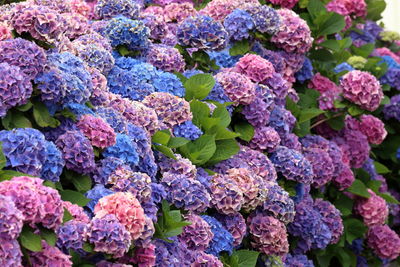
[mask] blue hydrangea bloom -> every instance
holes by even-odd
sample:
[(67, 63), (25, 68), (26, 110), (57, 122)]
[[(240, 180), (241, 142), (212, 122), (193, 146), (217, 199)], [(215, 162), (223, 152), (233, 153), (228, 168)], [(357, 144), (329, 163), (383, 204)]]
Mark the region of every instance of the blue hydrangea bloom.
[(275, 105), (275, 106), (270, 115), (269, 124), (269, 126), (274, 128), (280, 135), (283, 135), (291, 132), (296, 122), (296, 118), (291, 114), (291, 112), (282, 107)]
[(374, 179), (378, 174), (375, 167), (374, 162), (371, 158), (368, 158), (363, 165), (362, 168), (369, 174), (371, 179)]
[(231, 39), (237, 40), (241, 40), (246, 39), (249, 37), (249, 31), (250, 31), (255, 27), (253, 19), (249, 13), (243, 10), (239, 9), (235, 9), (227, 16), (226, 17), (223, 23), (226, 31), (227, 31)]
[(139, 162), (139, 158), (137, 150), (137, 146), (130, 138), (130, 137), (124, 134), (117, 134), (116, 140), (116, 144), (113, 146), (109, 147), (103, 152), (103, 156), (106, 157), (115, 157), (120, 159), (125, 163), (133, 167), (137, 165)]
[(175, 75), (173, 74), (168, 72), (158, 71), (152, 82), (153, 87), (154, 87), (156, 92), (165, 92), (181, 97), (183, 97), (185, 93), (185, 88), (184, 88), (182, 83), (179, 78)]
[(160, 184), (156, 183), (151, 183), (152, 192), (151, 194), (151, 198), (154, 203), (161, 203), (162, 200), (165, 199), (167, 194), (164, 187)]
[(131, 57), (127, 57), (119, 56), (120, 57), (116, 58), (115, 65), (121, 68), (122, 69), (128, 70), (132, 69), (133, 66), (136, 65), (143, 63), (143, 62), (137, 59), (135, 59)]
[(280, 18), (278, 14), (275, 9), (270, 7), (266, 5), (262, 5), (258, 6), (254, 6), (246, 10), (250, 13), (255, 24), (255, 28), (259, 31), (263, 33), (271, 34), (271, 35), (277, 32), (278, 31), (281, 24)]
[(178, 25), (177, 32), (176, 36), (180, 45), (185, 46), (201, 49), (222, 50), (226, 46), (228, 39), (228, 34), (221, 23), (216, 21), (212, 18), (208, 16), (203, 15), (199, 15), (195, 17), (190, 17)]
[(121, 17), (112, 18), (104, 30), (104, 32), (110, 40), (112, 46), (115, 47), (123, 45), (127, 45), (128, 49), (135, 50), (142, 49), (147, 47), (149, 43), (149, 39), (150, 31), (145, 25), (143, 21), (129, 19), (125, 17), (121, 16)]
[(334, 70), (335, 73), (339, 73), (345, 71), (351, 71), (355, 69), (352, 66), (346, 62), (344, 62), (340, 64), (335, 67)]
[(390, 99), (390, 103), (385, 105), (383, 110), (386, 121), (387, 120), (391, 118), (393, 118), (399, 121), (400, 121), (400, 95), (395, 95)]
[(127, 125), (126, 119), (117, 111), (112, 108), (102, 107), (100, 107), (96, 109), (96, 114), (103, 119), (113, 128), (115, 132), (121, 133), (125, 132)]
[(89, 44), (85, 45), (80, 45), (76, 47), (78, 57), (82, 59), (89, 67), (95, 68), (105, 75), (110, 71), (113, 66), (115, 61), (110, 51), (106, 50), (106, 49), (99, 45), (93, 44)]
[(313, 261), (308, 259), (306, 255), (302, 255), (302, 254), (295, 255), (287, 254), (286, 257), (284, 264), (289, 267), (294, 266), (310, 267), (314, 267)]
[(48, 141), (47, 140), (45, 149), (46, 153), (46, 160), (44, 161), (40, 177), (45, 180), (49, 180), (50, 181), (55, 182), (59, 181), (60, 176), (64, 167), (65, 163), (62, 157), (62, 153), (61, 153), (53, 142)]
[(87, 223), (73, 220), (67, 222), (57, 229), (57, 247), (61, 249), (64, 253), (68, 253), (69, 249), (72, 249), (83, 253), (83, 245), (86, 239), (86, 234), (88, 225)]
[(375, 37), (367, 32), (364, 32), (360, 33), (355, 31), (351, 31), (353, 32), (350, 32), (350, 36), (353, 41), (362, 41), (366, 43), (371, 43), (375, 42)]
[(175, 126), (174, 125), (173, 132), (176, 137), (182, 137), (190, 140), (194, 140), (200, 137), (203, 133), (196, 125), (194, 125), (192, 121), (187, 121), (183, 123)]
[(396, 61), (390, 56), (382, 56), (383, 62), (382, 61), (379, 63), (386, 63), (388, 66), (388, 68), (395, 68), (399, 69), (400, 68), (400, 64)]
[(208, 55), (209, 55), (211, 60), (215, 60), (216, 64), (221, 67), (224, 68), (229, 68), (234, 66), (238, 61), (240, 57), (241, 56), (231, 56), (229, 53), (229, 49), (225, 49), (221, 51), (207, 51)]
[(91, 75), (86, 69), (84, 62), (79, 58), (68, 52), (64, 52), (62, 53), (52, 53), (48, 55), (48, 65), (45, 71), (39, 74), (35, 79), (35, 83), (39, 84), (37, 87), (41, 92), (41, 99), (46, 102), (66, 104), (69, 103), (84, 103), (89, 100), (89, 98), (93, 90)]
[[(209, 100), (221, 103), (222, 104), (226, 103), (227, 102), (232, 102), (230, 98), (226, 95), (222, 85), (219, 83), (217, 81), (213, 88), (205, 99), (205, 100)], [(234, 110), (233, 106), (228, 106), (227, 109), (230, 113)]]
[(209, 254), (211, 254), (218, 257), (219, 255), (222, 251), (227, 251), (230, 255), (232, 252), (234, 239), (230, 232), (226, 230), (218, 220), (213, 217), (206, 215), (202, 215), (201, 217), (211, 226), (211, 230), (214, 235), (214, 236), (209, 245), (209, 246), (205, 252)]
[(86, 206), (90, 209), (91, 212), (94, 212), (94, 208), (98, 201), (103, 197), (114, 193), (113, 191), (104, 187), (104, 185), (98, 184), (97, 184), (90, 190), (86, 192), (85, 196), (90, 200)]
[(0, 132), (0, 141), (2, 145), (3, 152), (6, 158), (6, 167), (11, 168), (17, 171), (39, 177), (46, 158), (46, 141), (44, 135), (38, 130), (30, 128), (21, 128), (8, 131), (4, 130)]
[(274, 165), (277, 172), (281, 173), (286, 179), (296, 181), (300, 183), (308, 184), (312, 183), (314, 174), (311, 163), (299, 152), (295, 150), (282, 146), (278, 146), (275, 152), (271, 155), (270, 159)]
[(105, 19), (109, 19), (121, 15), (133, 19), (138, 18), (140, 11), (141, 5), (140, 5), (134, 1), (130, 0), (99, 0), (95, 7), (95, 12), (100, 18)]
[(70, 103), (63, 106), (63, 107), (71, 111), (77, 118), (78, 120), (81, 116), (86, 115), (91, 115), (95, 116), (95, 114), (92, 109), (91, 109), (87, 106), (84, 104), (72, 103)]
[(400, 90), (400, 68), (389, 68), (387, 71), (380, 79), (381, 84), (387, 84), (391, 86), (389, 87), (395, 88), (398, 90)]
[(400, 147), (399, 147), (396, 154), (397, 159), (400, 159)]
[(364, 249), (363, 246), (364, 240), (365, 239), (359, 238), (353, 240), (350, 246), (350, 248), (354, 253), (358, 255), (361, 254)]
[(184, 242), (180, 242), (177, 237), (172, 237), (168, 239), (172, 242), (167, 242), (160, 239), (154, 239), (154, 245), (156, 246), (155, 250), (156, 262), (155, 266), (164, 267), (168, 267), (191, 266), (191, 260), (193, 256), (191, 255), (191, 251), (189, 250)]
[(105, 185), (107, 184), (109, 176), (113, 172), (119, 167), (125, 165), (123, 161), (121, 159), (113, 157), (106, 157), (100, 161), (100, 163), (97, 167), (93, 176), (93, 180), (97, 183)]
[[(183, 72), (183, 75), (187, 78), (189, 78), (197, 74), (205, 73), (203, 71), (195, 69), (190, 69), (192, 70), (185, 70), (185, 72)], [(210, 53), (209, 51), (208, 53)]]
[(296, 80), (300, 82), (300, 83), (304, 83), (307, 80), (311, 79), (313, 75), (313, 69), (311, 61), (309, 58), (305, 58), (305, 60), (301, 69), (295, 74)]

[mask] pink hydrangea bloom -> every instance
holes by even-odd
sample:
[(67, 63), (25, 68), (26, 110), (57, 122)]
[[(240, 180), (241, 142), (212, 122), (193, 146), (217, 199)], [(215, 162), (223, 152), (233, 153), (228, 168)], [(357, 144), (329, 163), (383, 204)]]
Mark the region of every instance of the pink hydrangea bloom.
[(359, 125), (359, 129), (363, 134), (367, 136), (368, 140), (369, 143), (378, 145), (381, 144), (387, 135), (387, 132), (384, 127), (385, 126), (383, 122), (378, 118), (377, 118), (372, 115), (363, 115), (360, 117), (361, 121)]
[(222, 86), (226, 95), (234, 102), (237, 104), (249, 105), (256, 97), (256, 88), (255, 86), (248, 77), (239, 73), (226, 71), (228, 72), (222, 72), (218, 73), (215, 77), (216, 81), (220, 83)]
[(286, 228), (284, 224), (275, 218), (258, 213), (258, 214), (250, 216), (247, 220), (252, 241), (251, 243), (253, 247), (268, 255), (272, 254), (273, 255), (282, 256), (288, 253), (289, 247)]
[(230, 179), (226, 179), (224, 175), (215, 174), (210, 186), (211, 194), (212, 197), (211, 202), (214, 208), (219, 212), (226, 215), (234, 214), (240, 210), (244, 202), (243, 192), (242, 191), (235, 182)]
[(64, 34), (70, 39), (74, 39), (89, 32), (89, 25), (88, 20), (85, 16), (75, 13), (65, 13), (61, 14), (64, 24), (65, 30)]
[[(68, 1), (72, 12), (79, 14), (89, 19), (90, 18), (91, 18), (94, 16), (93, 11), (90, 5), (86, 1), (80, 0), (70, 0)], [(98, 2), (96, 1), (91, 1), (94, 2)]]
[(368, 189), (369, 195), (370, 193), (370, 198), (359, 198), (356, 202), (354, 208), (357, 213), (363, 218), (364, 224), (368, 226), (368, 227), (376, 225), (380, 225), (384, 224), (389, 212), (388, 207), (384, 199), (374, 193), (372, 190)]
[(320, 73), (316, 73), (308, 84), (308, 88), (311, 88), (316, 90), (321, 93), (332, 91), (338, 92), (340, 91), (336, 84), (326, 77), (321, 75)]
[(36, 267), (43, 266), (66, 267), (72, 267), (72, 261), (70, 260), (71, 256), (66, 255), (61, 252), (58, 248), (48, 245), (44, 240), (42, 240), (42, 244), (43, 250), (39, 252), (32, 252), (29, 254), (31, 263), (32, 263), (32, 266)]
[(252, 149), (261, 150), (261, 151), (265, 150), (269, 153), (270, 153), (274, 152), (277, 147), (280, 143), (281, 139), (277, 131), (273, 128), (271, 127), (264, 126), (260, 127), (255, 127), (255, 132), (253, 137), (249, 144), (249, 145)]
[(181, 22), (187, 18), (187, 17), (194, 16), (198, 13), (197, 12), (192, 3), (186, 2), (182, 3), (173, 3), (169, 4), (164, 7), (164, 13), (165, 21), (168, 22)]
[(386, 47), (380, 47), (382, 48), (377, 48), (373, 51), (372, 56), (389, 56), (393, 58), (396, 62), (400, 64), (400, 56), (399, 56)]
[(239, 63), (238, 61), (233, 70), (246, 76), (256, 83), (263, 83), (266, 79), (271, 78), (275, 71), (274, 67), (272, 63), (258, 55), (251, 54), (247, 54), (239, 59)]
[(84, 211), (82, 207), (79, 206), (68, 201), (64, 201), (63, 204), (63, 208), (67, 209), (68, 211), (72, 216), (74, 220), (86, 223), (89, 223), (90, 221), (89, 217), (88, 216)]
[(0, 239), (17, 239), (22, 229), (23, 225), (24, 216), (22, 215), (21, 211), (17, 209), (13, 201), (10, 197), (4, 196), (0, 194)]
[(227, 15), (229, 15), (233, 10), (237, 8), (246, 10), (246, 7), (252, 6), (252, 7), (256, 6), (260, 6), (259, 2), (255, 0), (212, 0), (205, 6), (206, 7), (199, 12), (202, 14), (207, 15), (218, 21), (223, 21)]
[(270, 0), (268, 1), (275, 5), (279, 5), (284, 8), (292, 9), (297, 3), (300, 0)]
[(362, 17), (366, 16), (367, 12), (367, 6), (364, 0), (356, 0), (358, 1), (350, 0), (334, 0), (330, 2), (329, 2), (326, 7), (328, 11), (335, 12), (341, 15), (346, 16)]
[(309, 51), (312, 45), (313, 39), (311, 36), (311, 32), (306, 22), (302, 19), (294, 12), (288, 9), (281, 9), (277, 11), (281, 18), (282, 23), (279, 30), (276, 34), (272, 36), (271, 41), (273, 43), (278, 47), (283, 49), (287, 52), (292, 53), (297, 53), (304, 54)]
[(155, 266), (156, 259), (155, 252), (155, 245), (151, 244), (149, 246), (145, 247), (136, 247), (134, 253), (134, 255), (132, 259), (133, 263), (137, 264), (138, 266), (139, 267), (151, 267)]
[(224, 266), (222, 262), (215, 256), (211, 254), (207, 254), (203, 252), (199, 252), (195, 254), (194, 258), (194, 262), (192, 262), (191, 267), (222, 267)]
[(377, 109), (380, 103), (383, 98), (383, 94), (381, 86), (378, 80), (371, 74), (367, 72), (357, 70), (353, 70), (344, 75), (341, 80), (340, 84), (343, 90), (343, 94), (344, 98), (369, 111), (373, 111)]
[(90, 141), (92, 145), (100, 148), (104, 148), (109, 147), (115, 145), (116, 141), (116, 134), (111, 126), (101, 118), (90, 115), (83, 115), (78, 122), (77, 126)]
[(342, 191), (351, 186), (355, 179), (354, 175), (351, 169), (348, 164), (343, 164), (343, 167), (340, 174), (334, 177), (333, 178), (333, 182), (336, 187), (338, 187), (338, 189)]
[(384, 259), (388, 259), (392, 260), (396, 258), (400, 255), (400, 238), (396, 232), (391, 229), (388, 225), (377, 225), (370, 228), (367, 235), (367, 243), (369, 247), (373, 249), (373, 250), (380, 258)]
[(178, 236), (180, 241), (185, 243), (190, 250), (204, 251), (209, 245), (214, 236), (213, 232), (211, 230), (211, 226), (203, 219), (199, 216), (194, 214), (190, 214), (184, 217), (186, 220), (191, 222), (191, 224), (183, 228), (183, 232)]
[(130, 193), (118, 192), (101, 198), (95, 207), (94, 212), (97, 216), (103, 216), (107, 214), (114, 214), (117, 218), (125, 227), (131, 234), (132, 240), (135, 240), (139, 238), (143, 231), (145, 222), (145, 217), (143, 209), (140, 204), (138, 200)]
[(11, 39), (12, 37), (11, 29), (6, 25), (4, 24), (0, 24), (0, 41), (8, 39)]

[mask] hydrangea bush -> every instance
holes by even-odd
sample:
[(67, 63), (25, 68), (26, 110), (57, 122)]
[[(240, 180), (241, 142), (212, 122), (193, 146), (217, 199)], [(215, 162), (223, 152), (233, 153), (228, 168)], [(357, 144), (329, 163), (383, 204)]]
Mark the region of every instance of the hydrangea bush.
[(4, 266), (97, 266), (102, 267), (151, 266), (230, 267), (395, 266), (400, 264), (400, 185), (398, 181), (400, 154), (400, 34), (385, 30), (383, 23), (377, 24), (385, 7), (385, 0), (207, 0), (203, 1), (181, 0), (31, 0), (27, 1), (0, 1), (0, 263)]

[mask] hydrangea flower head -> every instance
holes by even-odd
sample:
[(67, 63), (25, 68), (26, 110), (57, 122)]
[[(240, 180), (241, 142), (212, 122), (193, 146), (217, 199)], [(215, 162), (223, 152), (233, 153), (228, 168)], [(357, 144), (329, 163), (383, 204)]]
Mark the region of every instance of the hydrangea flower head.
[(227, 31), (231, 39), (237, 40), (241, 40), (246, 39), (249, 37), (249, 31), (251, 31), (254, 27), (254, 22), (250, 14), (247, 12), (243, 10), (239, 9), (236, 9), (232, 12), (225, 18), (223, 23), (226, 31)]
[(71, 256), (69, 256), (63, 253), (58, 248), (51, 246), (50, 245), (45, 242), (47, 241), (42, 240), (42, 247), (43, 247), (42, 251), (38, 252), (30, 252), (29, 254), (30, 260), (33, 266), (59, 266), (72, 267), (72, 265)]
[(126, 0), (100, 0), (95, 2), (97, 2), (94, 10), (96, 15), (101, 19), (110, 19), (117, 16), (121, 15), (131, 19), (136, 19), (139, 15), (140, 9), (140, 5), (134, 1)]
[(61, 173), (62, 173), (65, 162), (60, 151), (53, 142), (47, 141), (45, 145), (46, 157), (45, 162), (44, 160), (40, 176), (42, 179), (47, 180), (54, 182), (55, 182), (59, 181)]
[(19, 235), (22, 229), (24, 217), (22, 213), (15, 205), (12, 198), (4, 195), (0, 195), (0, 238), (3, 240), (7, 240), (16, 239)]
[(182, 2), (180, 3), (171, 3), (165, 6), (164, 9), (164, 17), (165, 21), (169, 23), (171, 22), (175, 22), (179, 23), (183, 21), (188, 17), (192, 17), (197, 15), (197, 11), (196, 10), (191, 2)]
[(246, 54), (245, 56), (241, 57), (237, 64), (235, 65), (234, 70), (249, 77), (253, 82), (258, 83), (262, 83), (272, 76), (275, 72), (274, 66), (267, 60), (258, 55), (250, 54)]
[(381, 86), (378, 80), (371, 74), (367, 72), (356, 70), (349, 72), (342, 77), (340, 84), (343, 90), (343, 96), (348, 100), (359, 106), (364, 109), (369, 111), (373, 111), (378, 108), (380, 103), (383, 98), (383, 94)]
[(23, 256), (19, 243), (16, 239), (2, 239), (2, 241), (0, 244), (0, 264), (4, 265), (5, 266), (22, 266), (22, 256)]
[(203, 133), (196, 125), (194, 125), (192, 121), (187, 121), (183, 123), (175, 126), (174, 125), (173, 132), (176, 137), (182, 137), (190, 140), (194, 140), (200, 137)]
[(253, 149), (259, 150), (261, 151), (265, 150), (270, 153), (275, 151), (277, 147), (280, 143), (281, 141), (280, 137), (278, 133), (274, 128), (266, 126), (262, 126), (264, 127), (257, 127), (255, 128), (255, 132), (253, 137), (249, 144), (249, 146)]
[(364, 223), (368, 226), (380, 225), (384, 224), (384, 223), (388, 216), (389, 212), (388, 207), (385, 200), (379, 196), (375, 194), (372, 190), (368, 189), (370, 196), (369, 198), (361, 198), (356, 201), (354, 209), (363, 219)]
[(335, 244), (335, 243), (339, 242), (344, 230), (343, 224), (340, 211), (332, 204), (329, 202), (322, 199), (316, 199), (314, 202), (314, 209), (315, 209), (320, 213), (322, 217), (322, 221), (327, 225), (332, 234), (331, 244)]
[(368, 140), (369, 143), (378, 145), (381, 144), (387, 135), (387, 132), (384, 126), (384, 124), (379, 118), (375, 117), (372, 115), (363, 115), (360, 117), (361, 121), (360, 124), (359, 129), (363, 134), (367, 136)]
[(156, 44), (151, 46), (147, 51), (146, 57), (146, 61), (154, 66), (159, 69), (164, 71), (171, 72), (175, 72), (173, 71), (179, 72), (183, 71), (185, 67), (185, 62), (182, 56), (176, 48), (171, 47), (163, 45), (158, 45)]
[(393, 259), (397, 258), (400, 254), (400, 238), (396, 232), (391, 229), (388, 225), (377, 225), (369, 228), (367, 236), (367, 242), (369, 247), (373, 249), (373, 250), (380, 258), (385, 259)]
[(219, 72), (215, 77), (216, 81), (223, 87), (225, 93), (231, 100), (237, 104), (241, 104), (246, 105), (250, 104), (255, 98), (256, 94), (256, 88), (255, 86), (248, 77), (242, 74), (234, 72)]
[(82, 251), (83, 245), (86, 240), (88, 227), (87, 223), (85, 222), (75, 220), (71, 220), (62, 225), (56, 232), (57, 236), (57, 247), (61, 249), (63, 252), (68, 253), (68, 249), (73, 249), (78, 251)]
[(211, 202), (214, 208), (219, 212), (226, 215), (234, 214), (239, 211), (244, 203), (244, 199), (243, 192), (238, 186), (235, 182), (230, 179), (226, 179), (224, 175), (214, 175), (213, 179), (210, 186), (211, 194), (212, 197)]
[(222, 225), (218, 220), (213, 217), (207, 215), (203, 215), (200, 217), (210, 225), (213, 236), (213, 237), (209, 245), (209, 246), (205, 252), (212, 255), (217, 256), (223, 251), (228, 251), (226, 252), (231, 253), (233, 249), (233, 244), (234, 240), (232, 236)]
[(385, 119), (389, 120), (387, 119), (393, 118), (399, 121), (400, 121), (400, 95), (396, 95), (392, 97), (391, 96), (390, 103), (385, 105), (383, 110)]
[(191, 224), (184, 227), (182, 233), (178, 237), (181, 242), (185, 242), (188, 248), (189, 249), (199, 251), (204, 251), (209, 245), (214, 236), (213, 232), (211, 230), (211, 226), (201, 217), (197, 215), (193, 214), (188, 214), (185, 218), (186, 220), (191, 222)]
[(295, 213), (295, 208), (293, 200), (289, 196), (289, 194), (278, 185), (274, 182), (268, 182), (267, 186), (268, 190), (267, 200), (263, 204), (262, 209), (267, 215), (272, 216), (277, 219), (281, 221), (285, 224), (287, 224), (293, 221)]
[(283, 8), (291, 9), (297, 4), (298, 0), (270, 0), (268, 1), (272, 3), (272, 4), (281, 6)]
[(92, 145), (100, 148), (104, 148), (109, 147), (115, 145), (116, 141), (116, 135), (113, 128), (109, 125), (101, 118), (90, 115), (85, 115), (80, 118), (77, 124), (77, 126), (87, 138), (91, 141)]
[(246, 9), (246, 11), (250, 13), (255, 25), (255, 29), (262, 33), (273, 34), (274, 34), (279, 30), (281, 22), (280, 18), (278, 14), (275, 9), (272, 8), (267, 5), (249, 5)]
[(131, 233), (132, 240), (135, 240), (139, 238), (144, 228), (145, 221), (145, 217), (143, 209), (140, 204), (138, 200), (130, 193), (119, 192), (104, 197), (99, 200), (95, 207), (94, 211), (95, 215), (101, 217), (107, 214), (113, 214), (119, 220), (121, 224), (125, 226), (126, 230)]
[(196, 16), (188, 18), (178, 25), (177, 32), (176, 34), (180, 45), (185, 46), (201, 49), (221, 50), (221, 49), (225, 48), (228, 38), (228, 34), (222, 25), (222, 24), (216, 21), (209, 16), (201, 15)]
[(287, 52), (292, 53), (296, 53), (305, 54), (311, 47), (313, 40), (310, 29), (305, 21), (299, 17), (296, 13), (291, 10), (287, 9), (281, 9), (276, 12), (280, 15), (281, 23), (278, 32), (273, 35), (271, 41), (273, 43), (278, 47), (283, 49)]
[(113, 157), (117, 158), (121, 160), (126, 164), (133, 167), (138, 164), (139, 160), (139, 158), (136, 145), (127, 134), (117, 134), (116, 137), (116, 141), (115, 145), (109, 147), (102, 153), (106, 157)]
[(75, 46), (75, 50), (78, 57), (82, 59), (88, 66), (99, 70), (102, 74), (107, 75), (114, 65), (115, 61), (111, 53), (100, 45), (90, 44), (86, 45), (79, 45)]

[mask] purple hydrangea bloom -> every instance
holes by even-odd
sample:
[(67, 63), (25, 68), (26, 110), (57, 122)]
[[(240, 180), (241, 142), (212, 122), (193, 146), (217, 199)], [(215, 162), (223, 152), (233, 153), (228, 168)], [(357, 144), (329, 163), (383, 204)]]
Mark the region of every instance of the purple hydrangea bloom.
[(136, 166), (138, 164), (139, 160), (137, 145), (132, 141), (128, 135), (122, 134), (117, 134), (116, 140), (116, 144), (113, 146), (109, 147), (103, 152), (103, 156), (108, 157), (115, 157), (121, 160), (126, 164), (127, 164), (132, 167)]
[(177, 125), (173, 128), (173, 132), (176, 137), (182, 137), (190, 140), (194, 140), (200, 137), (203, 133), (196, 125), (194, 125), (192, 121), (188, 121), (181, 124)]
[(167, 200), (172, 203), (178, 208), (182, 208), (189, 211), (198, 212), (203, 212), (209, 207), (211, 198), (206, 188), (198, 181), (191, 179), (189, 179), (183, 176), (170, 173), (163, 173), (162, 183), (164, 186), (167, 193)]
[(112, 68), (115, 62), (111, 52), (99, 45), (93, 44), (89, 44), (87, 45), (76, 45), (75, 49), (77, 56), (83, 60), (89, 67), (95, 68), (101, 72), (102, 74), (107, 75)]
[(114, 130), (116, 132), (121, 133), (125, 131), (127, 126), (126, 125), (127, 123), (125, 118), (118, 112), (112, 108), (106, 107), (99, 107), (97, 108), (96, 109), (96, 114), (106, 121)]
[(22, 229), (24, 217), (20, 210), (18, 210), (13, 201), (10, 197), (4, 195), (0, 195), (0, 240), (7, 240), (16, 239), (19, 235)]
[(0, 263), (3, 266), (15, 267), (22, 266), (22, 255), (23, 257), (19, 243), (16, 239), (1, 239), (0, 246)]
[(87, 236), (87, 227), (88, 227), (87, 223), (73, 220), (67, 222), (57, 229), (57, 247), (61, 249), (64, 253), (68, 253), (69, 249), (73, 249), (77, 251), (83, 252), (83, 245), (86, 240)]
[(222, 225), (218, 220), (213, 217), (206, 215), (202, 215), (201, 217), (211, 226), (211, 230), (214, 236), (211, 241), (209, 245), (209, 246), (205, 252), (212, 255), (217, 256), (223, 251), (227, 251), (229, 254), (232, 253), (233, 247), (234, 238), (233, 237)]
[(295, 255), (289, 254), (287, 254), (284, 262), (284, 266), (287, 267), (314, 267), (313, 261), (308, 259), (306, 255), (298, 254), (293, 254)]
[(79, 173), (87, 174), (91, 172), (95, 167), (94, 154), (93, 148), (89, 140), (79, 131), (68, 131), (57, 138), (55, 143), (59, 149), (62, 153), (66, 168), (75, 171)]
[(277, 106), (275, 106), (270, 115), (269, 126), (274, 128), (280, 135), (283, 135), (292, 131), (296, 122), (296, 118), (292, 115), (290, 111), (289, 111), (284, 108)]
[(308, 184), (312, 183), (314, 174), (313, 171), (312, 166), (308, 160), (299, 152), (282, 146), (278, 146), (277, 150), (271, 155), (271, 161), (273, 162), (277, 172), (280, 172), (285, 178), (289, 180), (293, 180), (298, 182)]
[(101, 252), (112, 255), (116, 257), (121, 257), (128, 251), (132, 241), (130, 233), (126, 229), (124, 225), (119, 222), (115, 215), (111, 214), (108, 214), (100, 218), (96, 217), (92, 220), (88, 228), (87, 238), (89, 242), (94, 244), (94, 251)]
[[(213, 88), (205, 99), (205, 100), (209, 100), (219, 102), (219, 103), (223, 104), (227, 102), (232, 102), (232, 101), (226, 94), (223, 87), (220, 83), (216, 82), (216, 83)], [(230, 112), (232, 112), (234, 107), (230, 106), (226, 109)]]
[(314, 175), (312, 183), (313, 187), (319, 188), (331, 181), (333, 177), (334, 167), (332, 160), (328, 153), (322, 149), (318, 148), (308, 148), (303, 151), (304, 156), (311, 164)]
[(68, 131), (77, 131), (78, 129), (75, 123), (72, 119), (64, 118), (60, 120), (60, 124), (58, 127), (54, 128), (52, 128), (48, 127), (43, 129), (43, 133), (46, 139), (46, 140), (54, 142), (58, 139), (57, 138), (63, 134)]
[(395, 95), (390, 99), (390, 103), (385, 105), (383, 110), (386, 121), (387, 120), (391, 118), (393, 118), (399, 121), (400, 121), (400, 95)]
[(255, 25), (256, 30), (261, 31), (259, 32), (266, 33), (272, 35), (278, 31), (281, 23), (280, 18), (277, 12), (272, 8), (266, 5), (258, 5), (254, 6), (250, 5), (250, 6), (251, 7), (246, 10), (250, 13)]
[(300, 83), (304, 83), (306, 80), (310, 80), (312, 78), (313, 74), (313, 67), (310, 59), (308, 58), (306, 58), (301, 69), (297, 72), (295, 74), (296, 80), (300, 82)]
[(115, 170), (119, 167), (124, 166), (125, 168), (129, 168), (130, 167), (126, 166), (122, 160), (118, 158), (112, 157), (107, 157), (99, 161), (96, 169), (95, 170), (93, 176), (93, 180), (97, 183), (105, 185), (109, 182), (108, 181), (109, 177), (112, 173)]
[(385, 74), (380, 78), (380, 82), (383, 84), (387, 84), (394, 88), (395, 88), (398, 90), (400, 90), (400, 68), (389, 68)]
[(68, 52), (64, 52), (62, 53), (53, 53), (48, 55), (48, 63), (44, 71), (39, 74), (35, 79), (35, 83), (38, 83), (38, 88), (41, 92), (41, 96), (42, 100), (52, 103), (59, 103), (63, 104), (72, 103), (77, 103), (82, 104), (88, 101), (93, 89), (92, 81), (90, 73), (86, 70), (84, 62), (79, 58)]
[(98, 201), (105, 196), (115, 193), (113, 191), (104, 187), (104, 185), (98, 184), (97, 184), (90, 190), (86, 192), (85, 196), (90, 200), (86, 206), (93, 212), (94, 210), (94, 208)]
[(38, 73), (42, 72), (46, 64), (46, 55), (44, 49), (38, 46), (33, 42), (28, 41), (20, 38), (6, 40), (0, 42), (0, 62), (4, 62), (9, 64), (15, 66), (19, 67), (24, 75), (30, 80), (35, 78)]
[(211, 226), (201, 217), (194, 214), (190, 214), (185, 217), (186, 220), (191, 222), (191, 224), (183, 228), (183, 231), (178, 237), (180, 241), (186, 243), (188, 249), (193, 250), (200, 251), (204, 251), (209, 245), (214, 236), (211, 230)]
[(186, 244), (183, 242), (178, 241), (177, 237), (168, 238), (173, 242), (167, 242), (160, 239), (155, 239), (154, 244), (156, 247), (155, 251), (156, 257), (156, 266), (165, 267), (171, 267), (190, 266), (192, 259), (191, 251), (187, 249)]
[(319, 198), (314, 201), (314, 209), (315, 209), (321, 214), (322, 220), (328, 227), (331, 233), (332, 233), (332, 237), (330, 243), (333, 244), (339, 242), (341, 235), (342, 237), (343, 231), (344, 229), (340, 211), (332, 204), (329, 202)]
[(28, 77), (22, 71), (18, 66), (14, 66), (4, 62), (0, 64), (0, 77), (2, 77), (2, 82), (0, 86), (0, 117), (4, 117), (10, 108), (24, 104), (26, 104), (31, 95), (33, 90), (32, 85)]
[(221, 50), (221, 49), (225, 48), (228, 38), (228, 34), (225, 30), (221, 23), (218, 22), (208, 16), (202, 15), (197, 16), (188, 18), (178, 25), (177, 32), (176, 34), (180, 45), (185, 46), (201, 49)]
[(61, 173), (62, 173), (65, 162), (60, 151), (53, 142), (47, 141), (45, 145), (46, 157), (45, 161), (43, 162), (43, 166), (42, 168), (40, 177), (45, 180), (48, 180), (54, 182), (58, 182), (60, 178)]
[(6, 167), (12, 168), (20, 172), (29, 174), (35, 176), (39, 176), (46, 158), (46, 141), (42, 133), (36, 129), (28, 128), (21, 128), (8, 131), (4, 130), (0, 132), (0, 141), (2, 144), (3, 152), (7, 160)]
[(276, 183), (268, 183), (267, 187), (268, 191), (267, 200), (263, 204), (262, 209), (265, 213), (278, 219), (284, 223), (287, 224), (293, 221), (295, 214), (295, 206), (293, 200), (289, 196), (289, 194)]
[(239, 246), (242, 242), (243, 239), (247, 233), (246, 224), (246, 222), (243, 216), (242, 216), (239, 212), (231, 215), (225, 215), (217, 214), (216, 218), (218, 219), (218, 220), (223, 226), (226, 229), (230, 232), (234, 239), (234, 241), (233, 245), (235, 246)]
[(142, 49), (147, 47), (149, 43), (150, 30), (145, 25), (143, 21), (138, 20), (134, 20), (121, 16), (111, 19), (107, 25), (104, 30), (104, 34), (109, 38), (112, 46), (115, 47), (122, 45), (127, 45), (128, 49), (135, 50)]
[(140, 4), (134, 1), (128, 0), (99, 0), (95, 6), (94, 11), (97, 16), (102, 19), (108, 19), (119, 16), (124, 16), (128, 18), (133, 19), (138, 18), (141, 6)]
[(249, 141), (249, 146), (253, 149), (259, 150), (261, 151), (265, 150), (269, 153), (274, 152), (281, 141), (279, 134), (275, 130), (274, 128), (266, 126), (261, 126), (263, 127), (256, 127), (255, 130), (254, 135), (250, 142)]
[(182, 72), (185, 67), (185, 62), (183, 57), (180, 53), (178, 49), (166, 45), (162, 45), (154, 44), (146, 51), (146, 61), (151, 64), (158, 69), (168, 72)]
[(261, 126), (265, 126), (268, 122), (270, 117), (270, 113), (274, 107), (274, 96), (271, 90), (267, 87), (262, 85), (258, 85), (256, 91), (256, 96), (254, 100), (248, 105), (244, 106), (242, 113), (250, 124), (251, 124), (255, 127)]
[(60, 266), (71, 267), (73, 262), (69, 259), (72, 257), (61, 252), (58, 248), (51, 246), (50, 245), (45, 242), (47, 241), (42, 240), (42, 247), (43, 247), (42, 251), (38, 252), (31, 252), (29, 253), (30, 259), (32, 266)]
[(225, 17), (223, 24), (231, 39), (238, 40), (247, 39), (249, 36), (249, 31), (250, 31), (255, 27), (254, 22), (252, 16), (247, 12), (243, 10), (239, 9), (234, 9), (229, 15)]
[(92, 109), (85, 105), (86, 104), (73, 103), (69, 103), (63, 106), (70, 111), (75, 115), (78, 120), (84, 115), (92, 115), (94, 116), (95, 114)]

